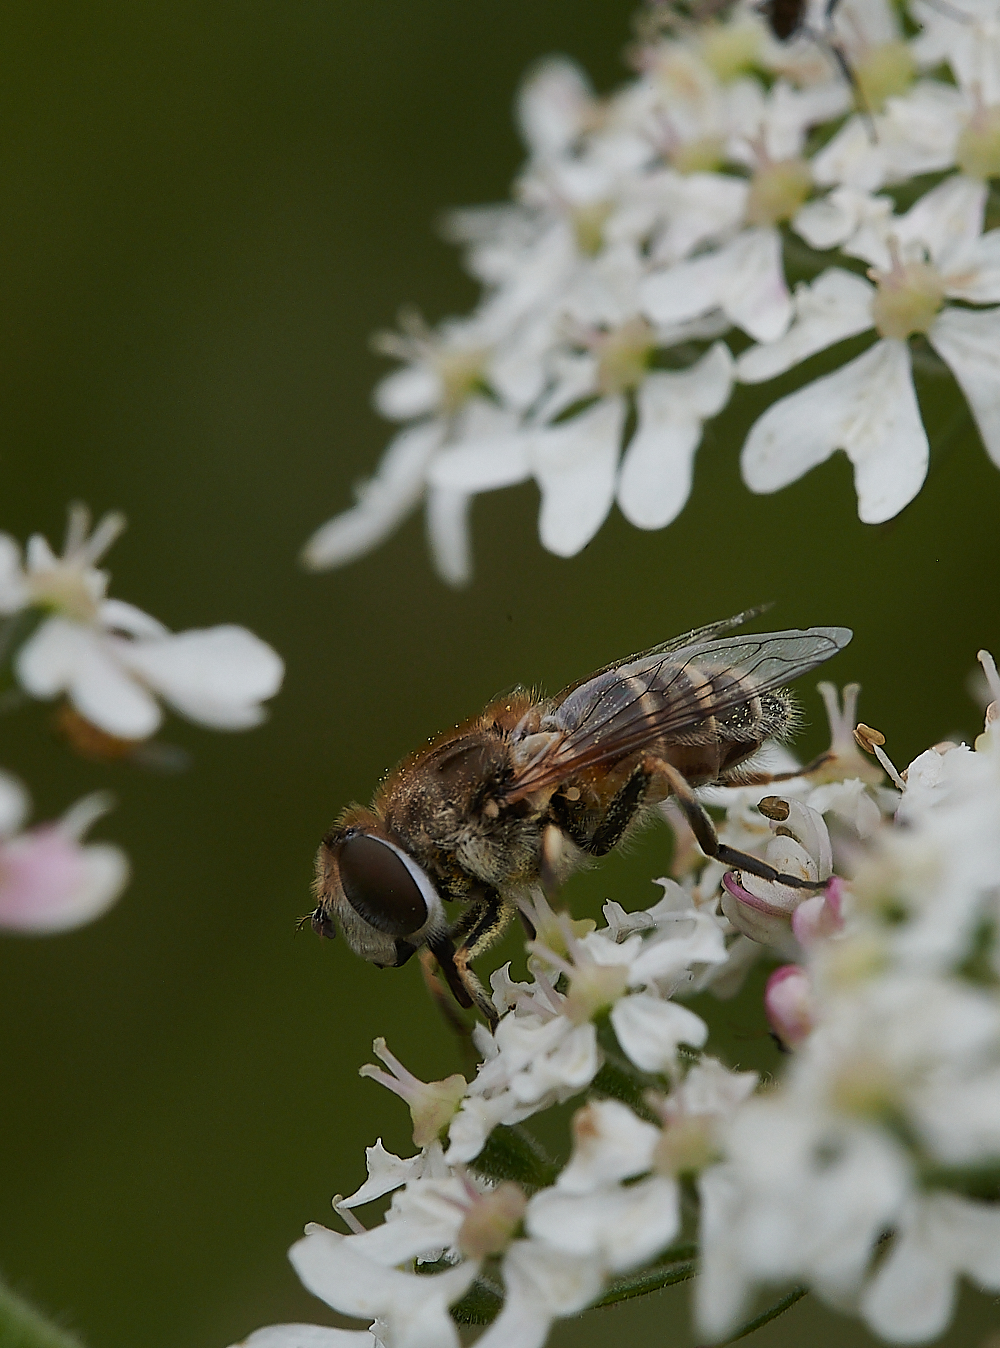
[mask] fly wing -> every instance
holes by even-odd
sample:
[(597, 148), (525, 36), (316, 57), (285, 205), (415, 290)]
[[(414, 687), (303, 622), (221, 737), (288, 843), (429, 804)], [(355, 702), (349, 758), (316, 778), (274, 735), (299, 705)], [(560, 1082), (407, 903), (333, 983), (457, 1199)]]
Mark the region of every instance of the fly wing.
[(675, 742), (681, 737), (708, 728), (725, 713), (757, 696), (789, 683), (842, 650), (853, 636), (849, 628), (826, 627), (694, 642), (679, 649), (658, 649), (630, 658), (561, 693), (539, 727), (542, 747), (528, 755), (506, 794), (510, 801), (565, 779), (579, 770), (626, 757), (631, 753)]

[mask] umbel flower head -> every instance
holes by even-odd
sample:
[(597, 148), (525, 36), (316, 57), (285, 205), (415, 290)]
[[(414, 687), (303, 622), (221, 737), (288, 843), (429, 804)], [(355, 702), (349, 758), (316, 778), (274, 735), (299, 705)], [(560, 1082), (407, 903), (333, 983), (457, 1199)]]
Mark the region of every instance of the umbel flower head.
[[(779, 43), (752, 2), (742, 0), (723, 13), (683, 18), (671, 4), (650, 4), (633, 57), (637, 75), (607, 97), (597, 98), (580, 69), (565, 59), (550, 59), (528, 76), (518, 99), (518, 122), (528, 153), (509, 204), (458, 212), (448, 228), (484, 294), (472, 314), (431, 327), (404, 311), (400, 334), (379, 339), (379, 350), (405, 362), (374, 391), (377, 410), (402, 426), (352, 506), (316, 530), (302, 556), (312, 569), (342, 565), (381, 543), (422, 501), (435, 565), (450, 584), (470, 578), (469, 506), (475, 495), (531, 480), (540, 492), (539, 535), (544, 547), (565, 558), (586, 547), (615, 506), (639, 529), (662, 529), (686, 504), (703, 428), (745, 383), (763, 383), (849, 338), (871, 331), (876, 339), (862, 354), (773, 404), (751, 429), (741, 456), (742, 477), (753, 492), (776, 492), (840, 449), (853, 463), (860, 520), (881, 523), (901, 511), (923, 487), (930, 452), (914, 383), (915, 356), (938, 390), (951, 380), (967, 402), (990, 459), (1000, 468), (1000, 317), (1000, 230), (985, 227), (988, 182), (1000, 174), (1000, 11), (996, 0), (957, 5), (910, 0), (902, 16), (889, 0), (842, 0), (831, 12), (811, 2), (798, 35)], [(792, 263), (802, 278), (792, 292), (785, 273)]]
[(126, 525), (122, 515), (108, 514), (91, 533), (89, 512), (81, 505), (71, 507), (63, 552), (56, 555), (41, 534), (31, 536), (24, 554), (11, 536), (0, 533), (0, 614), (12, 619), (31, 612), (40, 620), (13, 655), (13, 669), (22, 688), (35, 698), (50, 699), (64, 695), (78, 714), (107, 734), (125, 741), (144, 740), (155, 732), (163, 719), (157, 696), (194, 722), (218, 729), (234, 730), (255, 726), (265, 717), (261, 703), (279, 691), (284, 665), (273, 649), (245, 628), (229, 625), (172, 634), (162, 623), (129, 603), (105, 597), (110, 577), (96, 565)]
[[(410, 1105), (415, 1154), (395, 1157), (378, 1142), (367, 1150), (367, 1180), (332, 1206), (347, 1233), (310, 1224), (289, 1255), (305, 1286), (335, 1310), (371, 1326), (350, 1331), (284, 1324), (251, 1334), (252, 1348), (305, 1348), (363, 1342), (366, 1333), (385, 1348), (458, 1344), (461, 1324), (481, 1324), (484, 1348), (540, 1347), (556, 1319), (695, 1276), (696, 1332), (707, 1342), (738, 1337), (760, 1291), (806, 1289), (891, 1343), (925, 1343), (947, 1328), (962, 1278), (1000, 1292), (1000, 948), (996, 890), (1000, 864), (1000, 684), (992, 658), (981, 653), (991, 704), (975, 747), (942, 743), (897, 772), (877, 731), (858, 725), (853, 746), (845, 735), (856, 714), (858, 687), (823, 690), (831, 721), (832, 750), (815, 773), (788, 766), (780, 785), (705, 788), (705, 801), (726, 813), (719, 835), (813, 884), (799, 890), (703, 860), (646, 911), (606, 904), (604, 926), (572, 919), (538, 894), (525, 904), (536, 938), (528, 943), (528, 979), (517, 981), (506, 964), (490, 977), (498, 1025), (473, 1031), (480, 1059), (475, 1075), (422, 1083), (377, 1040), (375, 1051), (387, 1068), (362, 1069)], [(769, 1081), (728, 1067), (712, 1053), (708, 1025), (677, 998), (709, 987), (727, 996), (748, 965), (747, 948), (774, 963), (763, 1004), (778, 1041)], [(550, 1157), (531, 1134), (533, 1118), (573, 1101), (565, 1144)], [(384, 1216), (357, 1216), (387, 1194), (393, 1195)]]

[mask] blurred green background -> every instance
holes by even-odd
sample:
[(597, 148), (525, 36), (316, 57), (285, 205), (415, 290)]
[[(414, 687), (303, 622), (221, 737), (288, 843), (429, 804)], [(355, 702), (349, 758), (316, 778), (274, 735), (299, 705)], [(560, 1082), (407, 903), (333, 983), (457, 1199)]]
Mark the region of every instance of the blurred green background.
[[(477, 579), (465, 593), (448, 592), (432, 575), (416, 519), (371, 558), (319, 579), (297, 570), (298, 547), (372, 468), (390, 431), (369, 409), (369, 389), (384, 367), (366, 344), (409, 301), (433, 319), (469, 308), (476, 292), (432, 227), (443, 207), (502, 199), (521, 156), (509, 110), (520, 74), (542, 54), (568, 51), (607, 89), (620, 78), (631, 3), (352, 3), (346, 0), (122, 5), (40, 2), (4, 7), (0, 64), (0, 458), (4, 530), (60, 538), (69, 499), (126, 511), (131, 527), (110, 555), (114, 591), (177, 628), (236, 620), (270, 640), (288, 661), (287, 683), (264, 729), (228, 738), (172, 722), (165, 737), (194, 754), (188, 774), (166, 778), (76, 761), (51, 733), (47, 706), (6, 719), (3, 761), (29, 782), (42, 818), (98, 785), (112, 788), (121, 803), (98, 831), (129, 850), (136, 874), (121, 905), (97, 925), (67, 937), (0, 942), (5, 1114), (0, 1214), (0, 1269), (94, 1348), (222, 1348), (265, 1322), (336, 1318), (299, 1288), (284, 1255), (307, 1219), (330, 1220), (329, 1197), (361, 1182), (365, 1144), (409, 1150), (406, 1109), (357, 1073), (378, 1033), (416, 1073), (438, 1078), (459, 1065), (414, 967), (382, 974), (294, 925), (309, 908), (310, 861), (319, 835), (347, 800), (368, 797), (380, 773), (424, 738), (519, 680), (553, 689), (616, 656), (765, 599), (777, 600), (773, 626), (849, 623), (857, 638), (828, 676), (863, 681), (862, 717), (883, 730), (898, 761), (946, 735), (975, 733), (980, 715), (967, 690), (978, 646), (999, 647), (997, 533), (1000, 479), (968, 425), (936, 457), (926, 490), (900, 518), (876, 530), (858, 524), (849, 468), (842, 455), (775, 498), (752, 498), (738, 481), (736, 449), (771, 387), (743, 394), (702, 447), (691, 504), (670, 530), (644, 535), (614, 517), (580, 558), (559, 562), (537, 544), (533, 487), (480, 499), (474, 513)], [(684, 1288), (560, 1327), (557, 1344), (690, 1343)], [(592, 913), (606, 896), (643, 907), (665, 865), (667, 834), (659, 831), (574, 884), (574, 906)], [(709, 1008), (734, 1062), (774, 1067), (759, 1008), (759, 981), (741, 1001)], [(866, 1333), (805, 1301), (754, 1343), (865, 1345)], [(970, 1293), (948, 1344), (979, 1344), (1000, 1313)], [(823, 715), (810, 685), (802, 752), (823, 748)], [(931, 425), (947, 423), (955, 397), (946, 381), (932, 390)]]

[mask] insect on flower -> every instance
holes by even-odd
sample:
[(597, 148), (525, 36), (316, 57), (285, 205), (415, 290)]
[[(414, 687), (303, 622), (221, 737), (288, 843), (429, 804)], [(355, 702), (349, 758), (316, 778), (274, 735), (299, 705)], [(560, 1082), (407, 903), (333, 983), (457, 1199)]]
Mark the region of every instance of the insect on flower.
[[(477, 1008), (494, 1024), (497, 1013), (468, 964), (496, 940), (533, 887), (557, 888), (577, 865), (610, 852), (666, 796), (674, 796), (705, 854), (764, 878), (797, 887), (816, 887), (722, 843), (692, 788), (711, 783), (748, 784), (780, 779), (754, 771), (749, 761), (768, 739), (787, 737), (796, 726), (796, 704), (784, 685), (842, 650), (853, 634), (840, 626), (723, 638), (721, 634), (759, 613), (758, 609), (706, 626), (608, 666), (547, 700), (519, 689), (413, 754), (379, 786), (371, 808), (352, 805), (325, 836), (318, 851), (312, 926), (319, 935), (334, 937), (336, 920), (353, 951), (381, 967), (402, 965), (420, 948), (430, 949), (459, 1005)], [(446, 913), (446, 903), (461, 905), (455, 921)]]

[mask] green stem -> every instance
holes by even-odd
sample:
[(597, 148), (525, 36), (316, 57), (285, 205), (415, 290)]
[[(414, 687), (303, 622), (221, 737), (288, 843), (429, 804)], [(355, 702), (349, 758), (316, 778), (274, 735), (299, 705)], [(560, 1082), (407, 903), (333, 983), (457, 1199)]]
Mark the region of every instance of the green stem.
[(742, 1326), (733, 1336), (714, 1346), (714, 1348), (726, 1348), (749, 1335), (773, 1320), (789, 1309), (807, 1294), (808, 1288), (801, 1286), (794, 1288), (782, 1298), (762, 1313)]
[(690, 1279), (696, 1274), (696, 1263), (692, 1261), (667, 1267), (655, 1267), (614, 1282), (601, 1299), (594, 1303), (592, 1308), (605, 1307), (648, 1294)]
[(26, 1301), (0, 1282), (0, 1345), (4, 1348), (82, 1348), (80, 1340), (52, 1323)]

